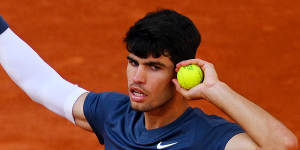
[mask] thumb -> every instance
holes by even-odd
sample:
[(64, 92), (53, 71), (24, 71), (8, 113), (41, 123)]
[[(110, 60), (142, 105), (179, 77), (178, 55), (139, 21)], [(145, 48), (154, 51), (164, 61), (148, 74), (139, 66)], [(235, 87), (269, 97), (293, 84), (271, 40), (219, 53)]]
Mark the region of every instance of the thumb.
[(188, 99), (187, 92), (189, 91), (185, 89), (180, 86), (177, 79), (172, 79), (172, 81), (175, 86), (177, 92), (178, 92), (186, 98)]

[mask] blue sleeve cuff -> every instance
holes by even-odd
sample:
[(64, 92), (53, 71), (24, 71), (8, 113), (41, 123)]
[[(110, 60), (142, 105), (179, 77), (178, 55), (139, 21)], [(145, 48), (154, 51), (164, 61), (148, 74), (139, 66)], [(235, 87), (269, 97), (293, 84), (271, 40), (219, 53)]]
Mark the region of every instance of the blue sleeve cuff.
[(0, 34), (1, 34), (9, 27), (5, 20), (0, 16)]

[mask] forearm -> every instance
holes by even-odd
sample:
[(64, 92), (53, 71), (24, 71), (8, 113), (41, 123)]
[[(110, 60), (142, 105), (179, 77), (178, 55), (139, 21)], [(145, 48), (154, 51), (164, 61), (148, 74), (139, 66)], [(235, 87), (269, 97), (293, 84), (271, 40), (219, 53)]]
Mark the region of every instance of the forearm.
[(239, 124), (244, 128), (247, 133), (262, 149), (267, 148), (276, 147), (276, 149), (281, 149), (279, 146), (288, 147), (292, 144), (288, 143), (296, 139), (292, 132), (288, 129), (280, 122), (272, 116), (267, 112), (250, 101), (240, 95), (233, 90), (224, 83), (218, 82), (216, 85), (208, 89), (207, 89), (206, 93), (207, 99), (221, 109)]
[(19, 87), (25, 91), (27, 95), (37, 102), (43, 105), (52, 111), (74, 122), (72, 114), (72, 106), (75, 101), (85, 90), (80, 88), (77, 86), (72, 84), (65, 80), (53, 69), (45, 62), (41, 59), (35, 51), (21, 39), (8, 28), (5, 25), (5, 21), (0, 19), (0, 25), (2, 29), (2, 33), (0, 33), (0, 62), (2, 66), (11, 78)]

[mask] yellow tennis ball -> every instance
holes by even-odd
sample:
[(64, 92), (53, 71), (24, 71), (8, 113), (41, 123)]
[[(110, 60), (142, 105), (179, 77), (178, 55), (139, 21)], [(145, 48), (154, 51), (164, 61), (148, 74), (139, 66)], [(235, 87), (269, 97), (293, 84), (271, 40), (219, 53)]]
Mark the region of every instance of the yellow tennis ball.
[(186, 89), (190, 89), (195, 86), (202, 82), (203, 80), (203, 72), (199, 66), (194, 64), (189, 65), (185, 66), (180, 67), (180, 68), (177, 74), (177, 79), (181, 87), (185, 88)]

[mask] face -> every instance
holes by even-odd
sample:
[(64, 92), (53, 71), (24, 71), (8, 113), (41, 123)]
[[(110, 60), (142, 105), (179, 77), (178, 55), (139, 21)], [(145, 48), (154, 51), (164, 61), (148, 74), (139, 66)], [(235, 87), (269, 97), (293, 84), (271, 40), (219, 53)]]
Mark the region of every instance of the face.
[(174, 78), (175, 73), (174, 69), (174, 65), (168, 57), (162, 56), (158, 58), (153, 58), (151, 55), (147, 58), (140, 58), (133, 54), (129, 54), (128, 59), (127, 72), (128, 86), (128, 90), (131, 103), (131, 107), (136, 110), (146, 112), (157, 109), (166, 104), (175, 96), (176, 91), (171, 79)]

